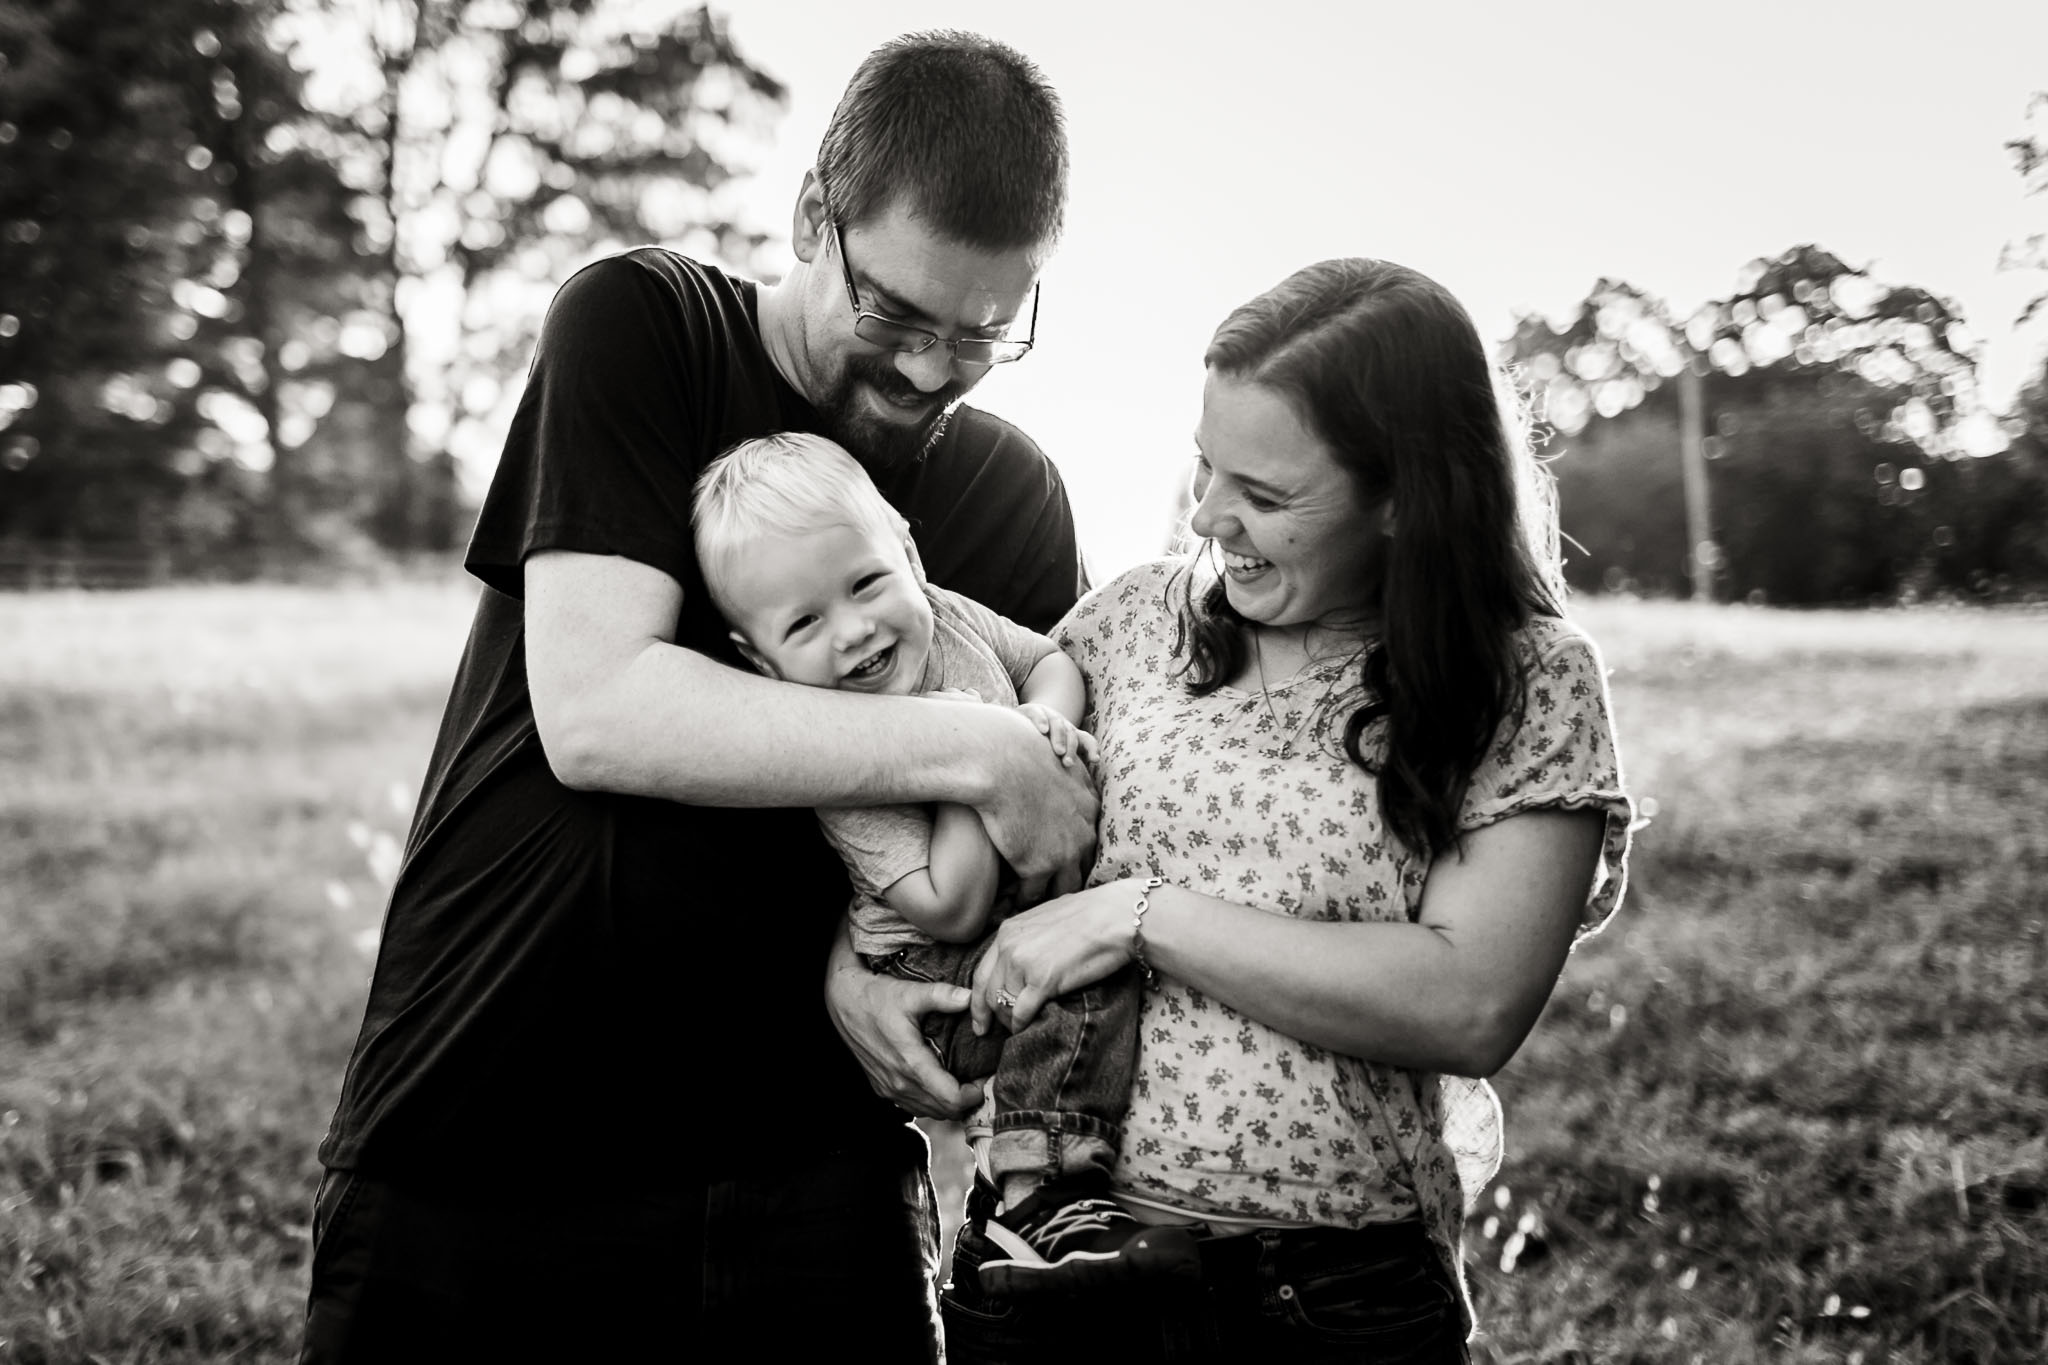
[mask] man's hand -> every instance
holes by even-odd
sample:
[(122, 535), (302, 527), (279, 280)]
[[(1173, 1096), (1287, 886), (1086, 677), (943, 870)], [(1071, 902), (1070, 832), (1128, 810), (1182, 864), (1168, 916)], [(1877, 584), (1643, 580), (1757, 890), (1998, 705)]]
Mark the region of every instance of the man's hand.
[(1022, 703), (1015, 709), (1033, 723), (1065, 766), (1073, 767), (1077, 760), (1092, 765), (1097, 757), (1097, 743), (1093, 736), (1078, 727), (1057, 711), (1041, 703)]
[(956, 1012), (967, 1007), (969, 990), (947, 984), (907, 982), (869, 971), (854, 953), (843, 923), (830, 955), (825, 990), (827, 1012), (839, 1034), (865, 1072), (875, 1092), (918, 1117), (960, 1119), (973, 1111), (982, 1101), (981, 1085), (956, 1081), (943, 1067), (919, 1028), (925, 1013)]
[(1001, 716), (1017, 718), (1001, 734), (1001, 742), (984, 756), (989, 783), (983, 794), (971, 801), (996, 848), (1018, 874), (1020, 903), (1030, 904), (1050, 894), (1063, 894), (1079, 889), (1094, 856), (1098, 803), (1091, 775), (1083, 765), (1065, 766), (1030, 720), (1017, 711), (999, 711)]

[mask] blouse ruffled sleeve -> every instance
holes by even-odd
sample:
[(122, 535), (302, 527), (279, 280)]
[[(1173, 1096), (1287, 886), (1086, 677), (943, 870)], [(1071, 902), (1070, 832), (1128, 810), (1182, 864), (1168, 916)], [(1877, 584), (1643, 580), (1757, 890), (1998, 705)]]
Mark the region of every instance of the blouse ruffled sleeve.
[(1474, 830), (1524, 812), (1542, 809), (1599, 810), (1605, 823), (1600, 864), (1581, 915), (1580, 936), (1598, 931), (1618, 906), (1624, 890), (1634, 808), (1623, 786), (1604, 667), (1592, 642), (1570, 626), (1545, 621), (1531, 633), (1532, 666), (1526, 674), (1520, 711), (1502, 723), (1495, 745), (1474, 774), (1459, 821), (1460, 831)]

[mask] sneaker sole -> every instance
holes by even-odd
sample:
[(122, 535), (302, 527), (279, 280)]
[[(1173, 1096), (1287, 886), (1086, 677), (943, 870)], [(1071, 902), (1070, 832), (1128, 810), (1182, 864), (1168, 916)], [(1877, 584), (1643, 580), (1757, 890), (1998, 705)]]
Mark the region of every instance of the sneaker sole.
[(1107, 1289), (1199, 1282), (1201, 1257), (1194, 1237), (1182, 1228), (1162, 1227), (1138, 1235), (1117, 1253), (1073, 1252), (1055, 1262), (1002, 1258), (986, 1260), (979, 1266), (979, 1281), (985, 1293), (1013, 1297), (1086, 1293)]

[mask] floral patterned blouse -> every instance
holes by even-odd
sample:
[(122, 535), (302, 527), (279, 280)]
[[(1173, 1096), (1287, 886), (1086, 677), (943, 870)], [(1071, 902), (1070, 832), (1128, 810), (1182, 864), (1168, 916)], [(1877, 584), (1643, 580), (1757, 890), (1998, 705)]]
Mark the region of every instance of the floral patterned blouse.
[[(1168, 582), (1185, 561), (1168, 559), (1131, 570), (1084, 598), (1053, 633), (1088, 679), (1091, 729), (1101, 744), (1099, 854), (1090, 884), (1153, 875), (1203, 894), (1280, 914), (1331, 921), (1415, 920), (1429, 865), (1383, 834), (1374, 779), (1342, 753), (1343, 722), (1363, 699), (1356, 658), (1321, 663), (1260, 693), (1225, 687), (1197, 698), (1177, 679)], [(1498, 1107), (1485, 1083), (1419, 1073), (1336, 1054), (1280, 1033), (1168, 977), (1143, 1002), (1139, 1064), (1116, 1175), (1126, 1193), (1201, 1216), (1351, 1227), (1421, 1215), (1456, 1281), (1464, 1209), (1499, 1164)], [(1466, 831), (1537, 808), (1596, 808), (1607, 816), (1601, 867), (1582, 915), (1582, 934), (1599, 928), (1622, 896), (1631, 807), (1622, 789), (1603, 670), (1591, 642), (1565, 622), (1539, 618), (1523, 630), (1524, 702), (1474, 776), (1458, 824)], [(1385, 728), (1371, 727), (1364, 740), (1369, 760)]]

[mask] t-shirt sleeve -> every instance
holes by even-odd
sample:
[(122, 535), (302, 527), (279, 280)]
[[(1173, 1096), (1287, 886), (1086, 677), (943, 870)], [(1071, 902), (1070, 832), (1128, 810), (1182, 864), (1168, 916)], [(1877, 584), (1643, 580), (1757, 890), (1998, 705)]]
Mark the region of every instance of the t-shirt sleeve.
[(1048, 656), (1058, 651), (1058, 646), (1045, 635), (1030, 630), (962, 595), (932, 585), (930, 591), (938, 609), (948, 613), (959, 628), (987, 644), (1015, 688), (1020, 691), (1033, 669)]
[(1604, 668), (1592, 642), (1566, 626), (1543, 645), (1525, 679), (1521, 712), (1504, 721), (1495, 743), (1472, 778), (1459, 819), (1459, 830), (1468, 832), (1520, 813), (1541, 809), (1583, 809), (1601, 812), (1605, 825), (1600, 863), (1581, 916), (1580, 934), (1596, 932), (1617, 908), (1624, 890), (1633, 811), (1623, 787)]
[(1020, 585), (1016, 618), (1044, 628), (1059, 620), (1089, 588), (1089, 574), (1077, 541), (1076, 530), (1065, 488), (1047, 462), (1047, 487), (1037, 518), (1029, 534), (1020, 564), (1037, 568), (1030, 582)]
[(659, 278), (627, 257), (614, 257), (589, 265), (560, 287), (545, 317), (530, 373), (468, 549), (465, 566), (492, 588), (520, 597), (523, 561), (533, 552), (554, 549), (623, 556), (655, 567), (689, 588), (695, 575), (690, 526), (690, 496), (704, 453), (685, 448), (696, 425), (683, 381), (686, 323)]
[(858, 892), (879, 901), (886, 889), (904, 876), (929, 866), (933, 824), (929, 807), (919, 805), (892, 805), (875, 807), (821, 808), (816, 812), (827, 841), (838, 851)]

